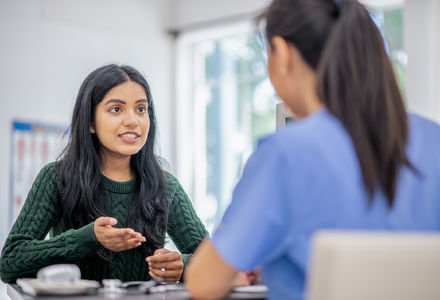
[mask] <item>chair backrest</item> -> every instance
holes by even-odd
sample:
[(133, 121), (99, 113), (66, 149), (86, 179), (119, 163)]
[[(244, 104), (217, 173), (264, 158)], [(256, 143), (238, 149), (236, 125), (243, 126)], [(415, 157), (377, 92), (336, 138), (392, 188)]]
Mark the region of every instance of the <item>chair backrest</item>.
[(311, 262), (307, 282), (307, 299), (312, 300), (412, 300), (418, 299), (429, 300), (440, 299), (440, 234), (428, 233), (335, 231), (321, 231), (315, 235), (312, 244)]

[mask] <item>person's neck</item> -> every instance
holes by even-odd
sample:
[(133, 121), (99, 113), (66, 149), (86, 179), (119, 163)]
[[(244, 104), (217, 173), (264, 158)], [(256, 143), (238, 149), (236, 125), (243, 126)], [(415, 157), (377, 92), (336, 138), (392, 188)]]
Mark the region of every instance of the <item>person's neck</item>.
[(312, 89), (304, 89), (302, 93), (298, 97), (302, 100), (288, 101), (284, 101), (285, 103), (294, 114), (296, 118), (305, 118), (320, 109), (324, 107), (323, 103), (320, 100), (316, 92)]
[[(318, 95), (316, 87), (317, 85), (316, 80), (316, 76), (315, 72), (308, 67), (304, 67), (302, 71), (300, 72), (301, 76), (297, 75), (298, 81), (298, 87), (301, 87), (297, 95), (301, 101), (295, 101), (296, 105), (295, 110), (297, 118), (304, 118), (312, 114), (318, 110), (324, 107), (324, 106)], [(297, 104), (300, 103), (300, 105)]]
[(303, 110), (304, 117), (306, 117), (312, 114), (323, 107), (324, 107), (323, 103), (320, 100), (315, 89), (310, 89), (304, 94), (303, 98), (304, 96), (305, 101), (303, 101), (304, 105)]
[(101, 164), (101, 173), (106, 177), (110, 179), (115, 181), (122, 182), (131, 180), (134, 176), (133, 172), (130, 165), (130, 156), (124, 157), (107, 157), (103, 156)]

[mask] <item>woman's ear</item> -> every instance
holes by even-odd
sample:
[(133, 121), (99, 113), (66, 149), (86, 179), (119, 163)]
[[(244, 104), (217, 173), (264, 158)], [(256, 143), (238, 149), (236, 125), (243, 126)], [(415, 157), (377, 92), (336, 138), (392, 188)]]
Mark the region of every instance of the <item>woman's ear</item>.
[(93, 121), (90, 125), (90, 132), (93, 134), (97, 133), (96, 132), (95, 127)]
[(293, 55), (291, 52), (291, 47), (289, 43), (283, 38), (279, 36), (272, 37), (271, 43), (272, 47), (271, 52), (272, 59), (274, 64), (274, 68), (283, 75), (287, 74), (292, 69), (293, 63)]

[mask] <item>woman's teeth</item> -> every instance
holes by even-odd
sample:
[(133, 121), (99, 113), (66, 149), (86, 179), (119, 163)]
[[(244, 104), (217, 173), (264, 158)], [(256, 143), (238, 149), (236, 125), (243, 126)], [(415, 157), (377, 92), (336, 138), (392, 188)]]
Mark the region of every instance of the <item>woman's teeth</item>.
[(133, 139), (138, 137), (137, 135), (133, 134), (125, 134), (121, 135), (121, 137), (126, 138)]

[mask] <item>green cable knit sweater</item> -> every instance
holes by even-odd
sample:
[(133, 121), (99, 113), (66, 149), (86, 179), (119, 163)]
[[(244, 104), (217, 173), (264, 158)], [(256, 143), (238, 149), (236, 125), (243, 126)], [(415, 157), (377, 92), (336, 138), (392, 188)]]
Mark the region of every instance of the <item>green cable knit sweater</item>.
[[(21, 277), (35, 277), (37, 271), (41, 268), (52, 264), (63, 263), (73, 263), (79, 265), (83, 279), (101, 280), (107, 278), (115, 278), (125, 281), (150, 280), (148, 266), (139, 248), (115, 253), (113, 259), (110, 263), (100, 258), (96, 252), (104, 247), (98, 242), (94, 233), (94, 222), (79, 229), (72, 229), (64, 231), (60, 216), (60, 199), (59, 181), (55, 172), (54, 163), (50, 163), (42, 169), (36, 179), (28, 195), (26, 202), (9, 235), (3, 248), (0, 266), (0, 277), (5, 282), (12, 282)], [(207, 233), (206, 229), (196, 214), (189, 199), (176, 178), (170, 174), (168, 176), (167, 195), (170, 202), (170, 209), (167, 232), (181, 253), (184, 265), (188, 263), (190, 257)], [(135, 179), (127, 182), (115, 182), (103, 176), (101, 184), (106, 193), (111, 204), (112, 212), (110, 216), (115, 217), (118, 221), (117, 227), (125, 227), (129, 200), (134, 190)], [(50, 230), (51, 238), (45, 239)]]

